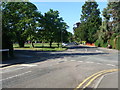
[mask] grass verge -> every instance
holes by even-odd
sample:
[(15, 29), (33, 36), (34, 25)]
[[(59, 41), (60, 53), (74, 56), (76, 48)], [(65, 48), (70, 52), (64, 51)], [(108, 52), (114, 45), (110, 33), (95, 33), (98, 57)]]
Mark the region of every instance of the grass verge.
[(13, 48), (16, 50), (27, 50), (40, 51), (63, 51), (68, 49), (64, 47), (65, 48)]
[(66, 47), (60, 48), (58, 48), (56, 43), (53, 43), (52, 48), (50, 48), (48, 43), (45, 43), (43, 48), (41, 43), (37, 43), (33, 45), (36, 47), (32, 48), (30, 46), (32, 45), (28, 44), (27, 45), (26, 43), (24, 48), (19, 48), (19, 45), (17, 44), (13, 44), (14, 50), (27, 50), (40, 51), (63, 51), (68, 49)]

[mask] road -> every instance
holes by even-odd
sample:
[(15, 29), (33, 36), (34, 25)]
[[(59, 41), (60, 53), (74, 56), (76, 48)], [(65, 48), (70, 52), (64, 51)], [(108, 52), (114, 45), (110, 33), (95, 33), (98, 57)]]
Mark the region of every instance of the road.
[[(1, 83), (2, 81), (2, 88), (75, 88), (84, 80), (88, 77), (98, 72), (103, 70), (118, 69), (118, 51), (116, 50), (100, 48), (92, 47), (78, 46), (76, 46), (72, 47), (68, 47), (70, 48), (66, 51), (58, 52), (52, 52), (26, 51), (20, 51), (19, 56), (24, 57), (26, 62), (19, 64), (9, 66), (1, 68), (2, 72), (1, 71), (2, 77), (0, 81)], [(111, 87), (109, 87), (109, 84), (105, 82), (110, 82), (108, 81), (111, 80), (106, 78), (108, 73), (109, 75), (110, 73), (108, 72), (100, 81), (100, 77), (96, 78), (87, 88), (95, 88), (93, 87), (99, 88), (118, 88), (118, 84), (117, 82), (118, 78), (117, 73), (119, 72), (111, 72), (111, 77), (110, 75), (108, 78), (114, 79), (113, 80), (114, 84), (110, 84)], [(17, 51), (16, 54), (18, 53)], [(34, 59), (35, 57), (35, 61)]]

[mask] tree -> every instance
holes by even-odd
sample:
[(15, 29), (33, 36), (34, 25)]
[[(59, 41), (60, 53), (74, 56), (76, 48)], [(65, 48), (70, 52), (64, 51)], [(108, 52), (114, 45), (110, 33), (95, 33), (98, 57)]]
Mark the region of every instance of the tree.
[(17, 40), (14, 40), (18, 42), (20, 47), (24, 47), (24, 44), (30, 34), (31, 31), (32, 33), (32, 30), (35, 30), (36, 20), (38, 14), (37, 9), (37, 7), (33, 4), (29, 2), (10, 2), (6, 3), (3, 7), (2, 14), (4, 15), (2, 15), (3, 17), (3, 22), (5, 22), (5, 24), (3, 24), (4, 27), (9, 28), (9, 31), (7, 31), (12, 33), (13, 34), (14, 32), (15, 36), (15, 39)]
[[(12, 56), (10, 57), (14, 56), (13, 53), (13, 38), (15, 35), (12, 31), (11, 33), (11, 28), (9, 28), (8, 21), (11, 21), (6, 17), (5, 16), (3, 13), (4, 10), (7, 4), (8, 3), (3, 3), (5, 2), (1, 3), (1, 8), (2, 14), (1, 12), (2, 18), (2, 49), (9, 49), (9, 56)], [(3, 60), (5, 56), (6, 59), (7, 56), (3, 54), (2, 57), (3, 55)]]
[(83, 23), (81, 23), (80, 26), (74, 29), (75, 38), (77, 41), (78, 42), (83, 41), (87, 41), (88, 36), (87, 35), (88, 32), (86, 28), (87, 26)]
[(106, 45), (110, 44), (113, 48), (117, 48), (117, 46), (119, 42), (117, 42), (117, 40), (120, 36), (120, 2), (109, 2), (107, 7), (105, 8), (104, 8), (103, 12), (104, 20), (101, 27), (100, 32), (102, 33), (98, 33), (99, 39), (98, 37), (99, 44), (101, 39), (104, 43), (104, 44), (108, 44)]
[[(50, 47), (52, 47), (52, 43), (54, 42), (58, 42), (58, 44), (61, 40), (61, 36), (60, 36), (64, 29), (65, 31), (67, 27), (66, 23), (64, 23), (62, 18), (60, 17), (59, 16), (59, 12), (57, 11), (53, 11), (55, 10), (50, 9), (48, 12), (41, 16), (41, 20), (39, 22), (41, 27), (39, 31), (40, 32), (42, 32), (40, 33), (44, 36), (42, 36), (45, 40), (49, 41), (50, 45)], [(59, 44), (58, 45), (59, 47)]]
[(98, 4), (94, 1), (92, 0), (90, 3), (90, 0), (86, 1), (84, 5), (82, 7), (82, 14), (80, 19), (81, 23), (79, 27), (78, 28), (80, 29), (76, 30), (75, 31), (79, 32), (79, 36), (80, 40), (85, 40), (91, 43), (95, 42), (96, 39), (95, 36), (94, 36), (97, 31), (97, 29), (98, 31), (101, 24), (100, 10), (98, 8)]
[(109, 15), (110, 17), (109, 22), (111, 22), (112, 28), (112, 30), (116, 33), (120, 33), (120, 1), (118, 2), (109, 2), (108, 4), (107, 11), (107, 13), (108, 11), (107, 16)]
[(74, 41), (73, 38), (74, 40), (73, 35), (71, 32), (67, 32), (67, 36), (66, 34), (67, 38), (67, 42), (73, 42)]
[(58, 48), (61, 41), (61, 43), (65, 42), (68, 42), (68, 37), (69, 37), (68, 35), (68, 31), (66, 29), (70, 27), (64, 22), (62, 18), (61, 18), (57, 25), (57, 29), (55, 33), (55, 40), (58, 44)]
[(31, 21), (29, 23), (29, 33), (28, 31), (29, 34), (27, 40), (29, 40), (31, 43), (31, 47), (35, 48), (34, 47), (34, 44), (33, 44), (38, 38), (38, 34), (37, 34), (39, 29), (37, 29), (41, 26), (40, 25), (38, 21), (40, 20), (41, 13), (37, 12), (34, 12), (33, 20), (32, 18)]

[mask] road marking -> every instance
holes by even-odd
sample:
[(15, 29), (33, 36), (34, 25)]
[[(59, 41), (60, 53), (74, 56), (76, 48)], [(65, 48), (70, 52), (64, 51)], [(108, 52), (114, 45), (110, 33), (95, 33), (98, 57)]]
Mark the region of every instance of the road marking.
[[(79, 84), (74, 90), (78, 90), (79, 88), (82, 88), (82, 86), (83, 86), (83, 89), (89, 86), (95, 79), (101, 76), (100, 76), (108, 73), (115, 72), (115, 71), (119, 71), (120, 69), (110, 69), (110, 70), (103, 70), (103, 71), (99, 71), (99, 72), (97, 72), (97, 73), (93, 74), (90, 76), (89, 77), (82, 81), (82, 83)], [(87, 82), (87, 83), (86, 82)], [(86, 84), (85, 83), (86, 83)], [(85, 84), (85, 85), (84, 84)], [(83, 85), (84, 85), (84, 86)]]
[(105, 64), (110, 66), (114, 66), (116, 65), (109, 64)]
[(84, 62), (82, 61), (77, 61), (80, 62)]
[(86, 56), (80, 56), (83, 57), (88, 57)]
[(88, 63), (95, 63), (93, 62), (85, 62)]
[(0, 80), (1, 81), (3, 81), (9, 79), (16, 77), (21, 76), (25, 74), (30, 73), (32, 71), (28, 71), (24, 73), (23, 73), (13, 76)]
[(77, 61), (75, 60), (69, 60), (72, 61)]
[(106, 75), (102, 75), (104, 76), (101, 76), (97, 83), (94, 87), (96, 89), (104, 77)]
[(101, 76), (97, 83), (94, 87), (95, 89), (98, 88), (99, 85), (104, 77), (109, 75), (113, 73), (109, 73), (106, 75)]
[(4, 71), (0, 72), (1, 73), (5, 73), (14, 71), (25, 68), (26, 67), (21, 67), (23, 68), (18, 68), (16, 69), (3, 72)]
[(69, 61), (65, 59), (64, 61)]
[[(0, 69), (1, 70), (7, 69), (11, 67), (20, 66), (25, 66), (29, 67), (38, 66), (34, 64), (35, 65), (29, 64), (15, 64), (17, 65), (13, 65), (1, 68)], [(22, 68), (17, 68), (20, 69)], [(16, 68), (16, 70), (17, 70), (17, 69)], [(12, 69), (12, 71), (13, 71), (13, 70)]]
[(85, 52), (87, 52), (87, 49), (85, 49)]
[(96, 64), (100, 64), (102, 63), (98, 63)]
[(96, 52), (101, 52), (102, 54), (103, 51), (96, 50)]
[(19, 66), (24, 66), (31, 67), (36, 66), (38, 65), (32, 64), (22, 64)]
[(63, 58), (57, 58), (57, 60), (61, 60)]

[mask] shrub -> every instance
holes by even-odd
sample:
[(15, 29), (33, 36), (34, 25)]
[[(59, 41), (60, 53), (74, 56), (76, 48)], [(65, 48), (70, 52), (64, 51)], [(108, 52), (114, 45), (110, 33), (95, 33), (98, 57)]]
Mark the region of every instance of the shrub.
[(116, 49), (120, 50), (120, 37), (118, 37), (116, 44)]
[(102, 47), (107, 47), (109, 45), (106, 43), (104, 43)]
[(100, 47), (100, 44), (98, 40), (96, 40), (95, 45), (95, 46)]
[(114, 39), (112, 39), (114, 38), (110, 39), (110, 44), (112, 47), (113, 49), (114, 47)]

